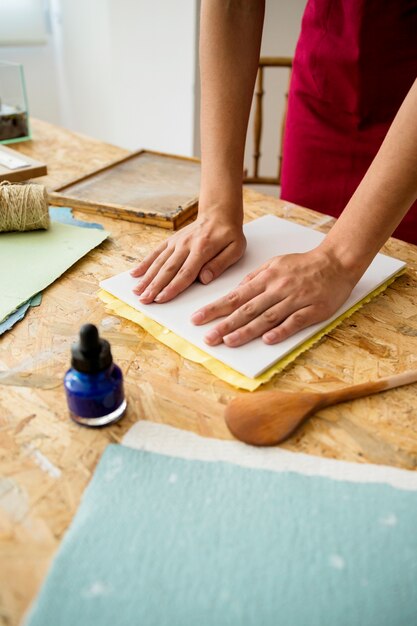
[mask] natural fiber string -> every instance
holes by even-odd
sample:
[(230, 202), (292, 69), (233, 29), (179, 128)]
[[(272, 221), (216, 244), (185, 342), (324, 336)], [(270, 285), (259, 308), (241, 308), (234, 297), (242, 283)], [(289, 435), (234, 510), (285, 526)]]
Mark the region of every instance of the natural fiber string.
[(41, 229), (48, 229), (50, 223), (47, 194), (46, 189), (43, 185), (31, 184), (12, 184), (7, 181), (5, 181), (0, 184), (0, 232), (19, 231), (27, 231)]

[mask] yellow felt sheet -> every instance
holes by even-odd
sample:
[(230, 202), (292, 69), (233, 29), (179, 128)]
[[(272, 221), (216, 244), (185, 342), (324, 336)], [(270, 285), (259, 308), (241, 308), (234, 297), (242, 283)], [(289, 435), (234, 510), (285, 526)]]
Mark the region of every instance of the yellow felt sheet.
[(254, 391), (261, 385), (267, 382), (276, 374), (280, 372), (303, 352), (310, 348), (321, 338), (332, 330), (370, 300), (384, 291), (405, 270), (402, 270), (392, 277), (314, 335), (278, 361), (262, 374), (255, 378), (250, 378), (234, 370), (171, 331), (102, 289), (98, 293), (99, 298), (104, 302), (108, 311), (138, 324), (163, 344), (171, 348), (185, 358), (202, 365), (220, 379), (236, 387), (250, 391)]

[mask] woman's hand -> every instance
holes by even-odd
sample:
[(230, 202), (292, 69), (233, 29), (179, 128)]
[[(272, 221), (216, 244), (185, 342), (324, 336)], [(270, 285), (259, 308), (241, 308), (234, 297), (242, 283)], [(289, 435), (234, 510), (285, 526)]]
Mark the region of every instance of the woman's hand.
[[(239, 217), (233, 219), (214, 210), (212, 214), (198, 217), (195, 222), (187, 226), (172, 236), (159, 246), (140, 263), (130, 274), (135, 277), (142, 277), (133, 292), (140, 296), (140, 301), (147, 304), (155, 301), (159, 303), (167, 302), (183, 291), (198, 278), (202, 283), (207, 284), (224, 272), (227, 268), (240, 259), (246, 249), (246, 242)], [(241, 211), (236, 211), (236, 215), (241, 215)]]
[(239, 346), (261, 336), (265, 343), (272, 344), (280, 342), (306, 327), (329, 318), (345, 302), (359, 278), (346, 270), (332, 253), (328, 250), (318, 247), (311, 251), (274, 257), (258, 269), (246, 276), (234, 291), (194, 313), (191, 319), (195, 324), (200, 325), (220, 317), (227, 316), (206, 334), (205, 341), (210, 345), (225, 344), (232, 347)]

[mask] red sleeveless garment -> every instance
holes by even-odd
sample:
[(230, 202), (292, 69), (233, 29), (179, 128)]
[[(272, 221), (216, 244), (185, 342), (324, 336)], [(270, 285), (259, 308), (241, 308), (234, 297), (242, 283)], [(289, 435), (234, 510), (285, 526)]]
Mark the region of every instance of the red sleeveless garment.
[[(289, 98), (284, 142), (281, 198), (333, 216), (339, 216), (366, 172), (381, 144), (396, 113), (417, 75), (417, 0), (309, 0), (305, 9), (300, 37), (296, 49)], [(415, 203), (394, 233), (396, 237), (417, 244), (417, 203)]]

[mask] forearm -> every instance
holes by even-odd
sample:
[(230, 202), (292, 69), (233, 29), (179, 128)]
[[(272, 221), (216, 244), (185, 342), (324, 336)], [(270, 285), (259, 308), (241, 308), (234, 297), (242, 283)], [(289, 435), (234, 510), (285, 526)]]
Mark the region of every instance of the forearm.
[(323, 246), (333, 252), (346, 268), (360, 277), (379, 250), (398, 225), (417, 197), (417, 80), (400, 108), (380, 149), (359, 186), (324, 242)]
[(241, 204), (242, 181), (244, 150), (247, 127), (259, 58), (264, 12), (264, 0), (202, 0), (201, 13), (200, 44), (201, 98), (201, 134), (202, 176), (200, 198), (200, 211), (218, 204), (229, 205), (232, 212)]

